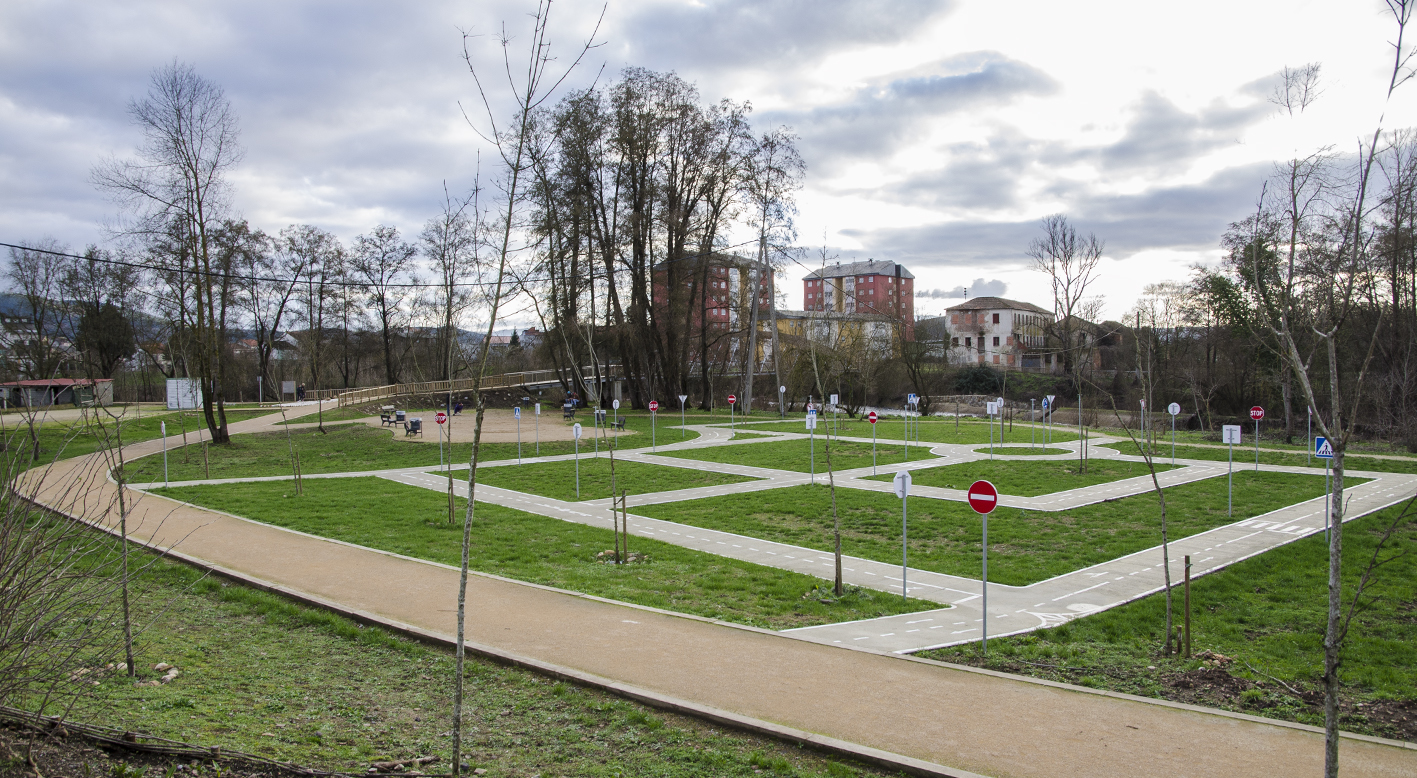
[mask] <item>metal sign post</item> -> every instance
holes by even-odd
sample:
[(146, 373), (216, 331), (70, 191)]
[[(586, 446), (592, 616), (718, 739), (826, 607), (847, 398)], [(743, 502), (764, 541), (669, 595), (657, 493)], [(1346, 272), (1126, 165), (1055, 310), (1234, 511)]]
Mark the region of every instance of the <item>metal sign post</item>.
[(1331, 496), (1330, 465), (1334, 455), (1333, 448), (1326, 437), (1319, 436), (1314, 438), (1314, 444), (1312, 450), (1314, 456), (1324, 460), (1325, 468), (1325, 526), (1326, 540), (1329, 536), (1331, 517)]
[(785, 418), (785, 395), (786, 389), (785, 385), (780, 385), (779, 390), (779, 404), (780, 418)]
[[(618, 415), (618, 410), (620, 406), (620, 400), (612, 400), (612, 408), (615, 412), (616, 416), (614, 423), (618, 424), (622, 420)], [(614, 448), (618, 449), (618, 439), (619, 435), (617, 434), (611, 439), (610, 444), (613, 444)], [(606, 434), (609, 434), (608, 430), (612, 427), (608, 426), (605, 426)], [(612, 497), (614, 486), (612, 478)], [(613, 450), (611, 456), (613, 461)]]
[(1143, 455), (1145, 456), (1148, 449), (1147, 428), (1146, 399), (1140, 400), (1141, 417), (1139, 426), (1142, 438), (1142, 445)]
[(1036, 450), (1036, 421), (1034, 417), (1035, 398), (1030, 398), (1030, 416), (1029, 416), (1031, 432), (1031, 438), (1030, 451), (1032, 452)]
[(539, 417), (541, 414), (541, 403), (537, 402), (534, 408), (534, 418), (535, 446), (536, 456), (539, 457)]
[(1051, 430), (1053, 422), (1053, 417), (1055, 401), (1055, 395), (1046, 395), (1045, 402), (1047, 413), (1047, 422), (1045, 428), (1045, 447), (1051, 444)]
[(838, 394), (832, 394), (830, 397), (830, 404), (833, 416), (833, 423), (831, 433), (834, 436), (839, 435), (839, 428), (837, 422), (837, 418), (839, 398)]
[(516, 423), (517, 444), (518, 456), (518, 463), (521, 463), (522, 457), (522, 446), (520, 434), (520, 429), (521, 407), (514, 407), (514, 416)]
[(169, 486), (168, 467), (168, 461), (166, 441), (166, 432), (165, 421), (160, 421), (160, 433), (162, 438), (164, 470), (164, 487)]
[(815, 484), (814, 447), (814, 432), (817, 425), (817, 412), (815, 408), (808, 407), (806, 421), (806, 427), (809, 432), (809, 455), (811, 483)]
[(734, 433), (735, 425), (735, 417), (736, 395), (729, 394), (727, 399), (730, 406), (730, 424), (731, 438)]
[(1259, 429), (1259, 423), (1264, 417), (1265, 413), (1263, 408), (1259, 406), (1255, 406), (1250, 409), (1250, 415), (1255, 423), (1255, 471), (1259, 472), (1259, 457), (1260, 453), (1259, 446), (1260, 442)]
[(990, 439), (990, 460), (993, 461), (994, 452), (993, 445), (993, 416), (996, 410), (996, 406), (994, 402), (990, 401), (986, 403), (986, 414), (988, 420)]
[(877, 475), (877, 467), (876, 426), (878, 419), (876, 411), (871, 411), (868, 416), (868, 420), (871, 425), (873, 436), (873, 476)]
[(1307, 408), (1307, 421), (1306, 438), (1308, 442), (1308, 447), (1306, 451), (1306, 466), (1309, 466), (1313, 452), (1312, 417), (1312, 407)]
[(1175, 465), (1176, 431), (1176, 418), (1181, 411), (1181, 406), (1177, 403), (1173, 402), (1168, 407), (1168, 412), (1172, 418), (1172, 451), (1171, 464)]
[(652, 429), (652, 451), (657, 451), (656, 434), (656, 422), (657, 412), (659, 405), (657, 401), (651, 400), (648, 405), (648, 407), (651, 413)]
[(908, 562), (908, 546), (907, 513), (908, 495), (911, 482), (911, 475), (906, 469), (897, 472), (893, 480), (895, 494), (902, 500), (902, 593), (903, 599), (908, 599), (908, 584), (907, 580)]
[(980, 480), (973, 483), (967, 491), (967, 500), (971, 508), (982, 516), (982, 634), (982, 651), (987, 653), (987, 620), (988, 616), (987, 595), (987, 550), (988, 546), (987, 533), (987, 517), (998, 505), (998, 492), (992, 483), (986, 480)]
[(1233, 517), (1233, 445), (1242, 443), (1242, 427), (1238, 425), (1224, 425), (1222, 429), (1223, 441), (1227, 444), (1229, 452), (1227, 514)]
[(681, 404), (681, 440), (685, 438), (686, 434), (685, 423), (685, 405), (688, 395), (680, 394), (678, 397)]
[(903, 412), (903, 419), (905, 431), (904, 438), (905, 462), (909, 462), (909, 413), (907, 408)]
[(575, 480), (577, 501), (580, 497), (579, 468), (579, 454), (580, 440), (582, 436), (582, 425), (578, 422), (573, 424), (573, 432), (575, 459)]
[[(435, 422), (438, 427), (439, 437), (440, 461), (440, 467), (444, 466), (443, 443), (443, 426), (448, 418), (444, 412), (440, 411), (435, 414)], [(449, 444), (451, 442), (449, 438)]]

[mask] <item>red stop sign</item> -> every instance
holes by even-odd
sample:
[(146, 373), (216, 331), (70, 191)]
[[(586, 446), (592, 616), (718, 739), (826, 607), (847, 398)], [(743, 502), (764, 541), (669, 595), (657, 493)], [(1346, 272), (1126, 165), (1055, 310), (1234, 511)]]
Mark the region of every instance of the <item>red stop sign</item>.
[(657, 401), (649, 401), (648, 407), (651, 412), (657, 412), (659, 405)]
[(436, 423), (440, 425), (445, 423), (447, 417), (445, 413), (441, 411), (436, 413), (435, 418)]
[(871, 424), (876, 424), (878, 419), (876, 412), (873, 411), (868, 413), (868, 419)]
[(735, 395), (729, 394), (727, 400), (730, 405), (735, 404), (737, 399)]
[(991, 512), (997, 507), (998, 497), (998, 492), (992, 483), (986, 480), (980, 480), (973, 483), (968, 489), (967, 498), (970, 507), (978, 513), (987, 514)]
[(1261, 420), (1264, 418), (1265, 412), (1263, 408), (1259, 406), (1255, 406), (1250, 409), (1250, 416), (1252, 420)]

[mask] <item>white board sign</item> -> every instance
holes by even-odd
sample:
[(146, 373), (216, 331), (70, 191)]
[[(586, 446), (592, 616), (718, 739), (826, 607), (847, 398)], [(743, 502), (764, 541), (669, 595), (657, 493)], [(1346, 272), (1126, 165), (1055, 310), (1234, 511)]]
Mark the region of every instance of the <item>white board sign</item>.
[(998, 414), (998, 407), (996, 403), (991, 401), (986, 403), (986, 414), (992, 416)]
[(577, 422), (573, 426), (573, 437), (577, 440), (581, 439), (583, 433), (581, 424)]
[(893, 480), (893, 488), (896, 496), (901, 499), (905, 499), (908, 495), (912, 480), (910, 473), (903, 470), (897, 472)]
[(282, 394), (296, 394), (296, 381), (281, 381), (281, 390)]
[(806, 418), (806, 429), (811, 430), (815, 430), (817, 426), (817, 413), (815, 409), (812, 409), (808, 411)]
[(1243, 429), (1241, 425), (1223, 425), (1222, 430), (1222, 442), (1229, 444), (1242, 444)]
[(1179, 415), (1181, 411), (1181, 406), (1177, 403), (1174, 402), (1169, 405), (1167, 409), (1169, 414), (1175, 416)]
[(829, 404), (835, 406), (839, 404), (839, 396), (836, 394), (831, 394)]
[(190, 410), (203, 406), (203, 395), (199, 379), (184, 378), (166, 379), (166, 407), (170, 410)]

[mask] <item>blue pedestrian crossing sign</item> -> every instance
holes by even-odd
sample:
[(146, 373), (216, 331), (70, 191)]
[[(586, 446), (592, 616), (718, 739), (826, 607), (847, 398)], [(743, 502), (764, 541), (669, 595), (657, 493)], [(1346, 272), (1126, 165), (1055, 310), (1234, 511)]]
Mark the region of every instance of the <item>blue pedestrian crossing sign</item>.
[(1314, 439), (1314, 454), (1317, 458), (1332, 459), (1334, 456), (1332, 445), (1327, 438), (1319, 436)]

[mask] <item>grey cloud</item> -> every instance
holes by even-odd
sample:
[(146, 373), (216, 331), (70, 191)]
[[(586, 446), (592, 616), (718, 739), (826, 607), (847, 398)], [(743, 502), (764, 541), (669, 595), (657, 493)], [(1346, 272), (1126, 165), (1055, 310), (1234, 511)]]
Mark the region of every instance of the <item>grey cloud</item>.
[[(1214, 248), (1227, 225), (1244, 217), (1270, 168), (1266, 163), (1223, 170), (1200, 184), (1165, 187), (1134, 195), (1095, 195), (1080, 191), (1072, 193), (1068, 214), (1080, 232), (1093, 232), (1106, 242), (1108, 257), (1122, 260), (1146, 248)], [(864, 253), (924, 268), (967, 268), (985, 265), (999, 269), (1015, 269), (1028, 266), (1027, 245), (1040, 234), (1037, 220), (1005, 222), (964, 220), (917, 227), (874, 230), (842, 230), (843, 234), (861, 241)]]
[(1137, 103), (1134, 115), (1121, 139), (1103, 147), (1072, 150), (1058, 150), (1056, 162), (1094, 161), (1110, 172), (1146, 171), (1159, 173), (1183, 170), (1195, 159), (1218, 148), (1235, 143), (1241, 130), (1269, 114), (1273, 106), (1260, 102), (1237, 106), (1218, 101), (1195, 113), (1187, 113), (1159, 94), (1148, 92)]
[(847, 162), (849, 157), (888, 155), (902, 143), (918, 136), (925, 122), (969, 109), (1005, 104), (1021, 96), (1048, 94), (1058, 89), (1054, 79), (1034, 67), (993, 52), (973, 52), (952, 57), (862, 88), (847, 101), (802, 112), (778, 112), (764, 115), (771, 124), (789, 124), (801, 134), (803, 155), (814, 172)]
[(919, 290), (914, 294), (916, 298), (937, 299), (969, 298), (980, 296), (1003, 296), (1007, 291), (1007, 284), (1000, 279), (987, 280), (983, 278), (977, 278), (968, 286), (957, 286), (949, 290), (941, 289)]
[(824, 57), (849, 48), (894, 43), (916, 32), (925, 21), (949, 11), (955, 4), (949, 0), (710, 0), (700, 3), (656, 3), (632, 13), (616, 27), (614, 51), (628, 63), (661, 69), (707, 69), (711, 71), (772, 68), (795, 69), (810, 66)]

